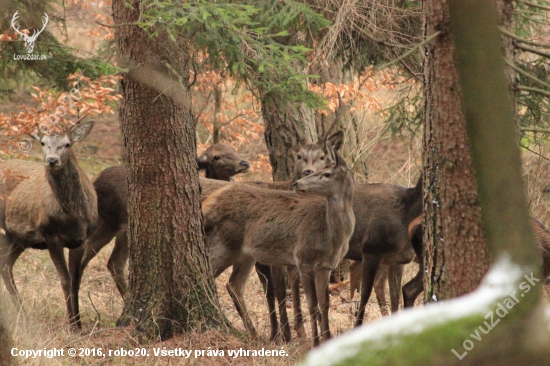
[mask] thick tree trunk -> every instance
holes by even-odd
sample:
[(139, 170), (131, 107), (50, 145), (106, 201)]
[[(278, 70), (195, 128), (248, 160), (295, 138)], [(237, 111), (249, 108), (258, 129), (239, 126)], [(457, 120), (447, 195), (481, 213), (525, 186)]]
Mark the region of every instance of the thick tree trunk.
[[(140, 1), (133, 1), (129, 8), (123, 0), (114, 0), (113, 5), (114, 24), (121, 24), (116, 29), (116, 37), (121, 65), (130, 69), (121, 82), (122, 102), (120, 116), (125, 145), (125, 162), (129, 170), (128, 235), (130, 251), (129, 293), (125, 296), (124, 311), (118, 323), (124, 325), (133, 324), (144, 337), (165, 339), (190, 328), (217, 326), (226, 322), (219, 310), (214, 283), (209, 266), (203, 236), (199, 182), (196, 161), (195, 126), (186, 85), (181, 85), (173, 75), (174, 70), (180, 74), (184, 84), (188, 73), (186, 57), (167, 36), (161, 33), (153, 39), (138, 26), (126, 26), (138, 20)], [(170, 63), (171, 71), (164, 65)]]
[(450, 34), (449, 14), (446, 3), (435, 0), (424, 2), (426, 16), (425, 27), (425, 36), (429, 36), (437, 31), (441, 32), (426, 48), (426, 59), (424, 71), (425, 114), (424, 147), (424, 187), (425, 191), (424, 210), (424, 222), (425, 262), (427, 273), (425, 277), (425, 301), (434, 301), (452, 298), (468, 293), (476, 288), (489, 267), (490, 259), (483, 235), (477, 189), (466, 131), (465, 119), (462, 108), (460, 87), (453, 55), (453, 44)]
[(305, 106), (301, 106), (297, 112), (285, 102), (278, 99), (276, 95), (268, 93), (263, 95), (261, 100), (262, 110), (262, 114), (265, 126), (265, 138), (272, 167), (272, 175), (274, 181), (284, 181), (290, 179), (293, 175), (296, 150), (300, 143), (300, 140), (304, 139), (308, 142), (312, 142), (317, 141), (317, 137), (314, 119), (312, 112), (307, 110)]

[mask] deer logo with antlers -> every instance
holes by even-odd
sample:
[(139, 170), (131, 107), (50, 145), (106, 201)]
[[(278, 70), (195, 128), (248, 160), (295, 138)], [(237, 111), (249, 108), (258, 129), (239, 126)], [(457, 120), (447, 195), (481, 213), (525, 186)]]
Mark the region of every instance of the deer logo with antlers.
[(18, 11), (16, 11), (12, 18), (11, 25), (14, 30), (23, 37), (26, 44), (27, 53), (32, 53), (34, 48), (35, 42), (38, 36), (45, 28), (49, 20), (49, 18), (47, 14), (44, 15), (44, 20), (42, 29), (38, 31), (34, 30), (32, 35), (30, 36), (20, 31), (19, 32), (19, 27), (16, 23), (18, 16)]

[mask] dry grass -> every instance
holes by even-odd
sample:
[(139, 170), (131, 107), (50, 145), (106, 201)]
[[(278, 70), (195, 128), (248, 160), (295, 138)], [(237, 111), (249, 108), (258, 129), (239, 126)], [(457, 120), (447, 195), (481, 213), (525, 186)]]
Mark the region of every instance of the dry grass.
[[(115, 323), (122, 310), (122, 300), (105, 265), (112, 249), (110, 244), (89, 265), (82, 280), (81, 302), (84, 330), (81, 334), (71, 333), (67, 325), (66, 312), (58, 277), (47, 252), (31, 250), (25, 252), (15, 265), (15, 278), (25, 305), (27, 316), (15, 313), (11, 305), (7, 304), (15, 345), (20, 349), (67, 348), (98, 347), (107, 350), (142, 348), (131, 335), (131, 329), (116, 328)], [(217, 331), (195, 332), (176, 337), (166, 342), (142, 345), (149, 351), (150, 357), (96, 357), (19, 359), (21, 365), (169, 365), (182, 364), (213, 365), (238, 364), (255, 365), (294, 365), (306, 354), (310, 346), (310, 336), (303, 340), (294, 340), (288, 344), (273, 344), (268, 341), (269, 331), (267, 308), (260, 283), (253, 273), (246, 290), (245, 296), (252, 319), (262, 339), (255, 341)], [(367, 165), (369, 174), (368, 181), (391, 183), (409, 186), (414, 184), (421, 168), (421, 143), (418, 138), (407, 137), (391, 138), (380, 118), (366, 113), (360, 121), (363, 127), (363, 158)], [(88, 155), (94, 157), (79, 159), (91, 174), (95, 174), (106, 165), (114, 165), (118, 162), (120, 142), (115, 120), (99, 121), (91, 137), (79, 149), (79, 157)], [(525, 174), (531, 208), (535, 216), (548, 223), (549, 204), (547, 183), (550, 177), (550, 166), (547, 161), (530, 152), (524, 152)], [(154, 347), (176, 348), (205, 350), (209, 348), (222, 350), (237, 349), (253, 350), (263, 348), (280, 350), (283, 346), (288, 357), (240, 357), (233, 359), (227, 356), (221, 357), (208, 357), (185, 359), (153, 356)], [(334, 336), (347, 332), (353, 327), (355, 309), (358, 304), (359, 294), (349, 301), (349, 285), (331, 293), (330, 325)], [(227, 271), (216, 280), (222, 309), (235, 328), (244, 333), (244, 327), (225, 289), (229, 275)], [(374, 321), (381, 318), (379, 305), (374, 294), (366, 310), (368, 321)], [(417, 264), (409, 264), (405, 270), (404, 283), (412, 278), (418, 269)], [(307, 319), (305, 298), (302, 294), (302, 307)], [(537, 150), (544, 155), (549, 155), (544, 146)], [(292, 304), (288, 303), (288, 310), (292, 320)], [(0, 296), (8, 297), (1, 285)], [(309, 321), (306, 320), (306, 330), (309, 334)]]
[[(195, 332), (166, 341), (140, 346), (132, 336), (130, 329), (116, 328), (115, 323), (122, 310), (122, 300), (105, 265), (112, 249), (110, 244), (91, 262), (84, 275), (81, 296), (81, 305), (84, 328), (82, 334), (74, 334), (69, 330), (61, 287), (54, 267), (46, 251), (27, 250), (17, 262), (14, 275), (22, 298), (25, 304), (26, 315), (16, 313), (10, 303), (7, 310), (13, 329), (14, 344), (20, 349), (36, 349), (98, 347), (107, 350), (146, 348), (150, 357), (78, 357), (73, 359), (65, 357), (48, 359), (41, 357), (34, 359), (20, 359), (21, 365), (70, 365), (74, 364), (93, 365), (124, 365), (128, 364), (161, 365), (179, 364), (177, 359), (153, 356), (153, 348), (159, 347), (207, 350), (208, 348), (225, 350), (242, 348), (248, 350), (266, 348), (280, 351), (283, 346), (289, 357), (241, 357), (230, 360), (226, 353), (226, 357), (203, 357), (189, 363), (204, 365), (238, 364), (257, 365), (293, 365), (304, 356), (310, 346), (310, 337), (302, 340), (295, 339), (289, 344), (278, 344), (269, 342), (269, 324), (266, 305), (261, 285), (254, 273), (246, 289), (247, 305), (254, 323), (262, 338), (259, 342), (234, 336), (217, 331)], [(331, 294), (330, 323), (334, 336), (352, 329), (355, 309), (358, 303), (358, 295), (350, 302), (348, 286)], [(216, 280), (222, 310), (237, 329), (245, 333), (243, 324), (225, 289), (229, 274), (229, 269)], [(367, 320), (375, 320), (381, 317), (375, 296), (367, 306)], [(413, 277), (418, 265), (412, 264), (406, 268), (405, 276), (407, 280)], [(290, 302), (287, 307), (292, 318), (292, 311)], [(305, 297), (302, 293), (302, 304), (305, 305)], [(309, 323), (305, 328), (309, 332)]]

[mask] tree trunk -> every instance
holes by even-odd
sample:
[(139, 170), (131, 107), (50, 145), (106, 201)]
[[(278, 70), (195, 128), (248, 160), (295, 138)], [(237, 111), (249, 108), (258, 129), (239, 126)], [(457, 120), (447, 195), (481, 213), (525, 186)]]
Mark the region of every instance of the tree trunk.
[(426, 58), (424, 70), (425, 116), (424, 139), (424, 222), (425, 264), (427, 272), (425, 279), (425, 301), (435, 301), (452, 298), (468, 293), (476, 288), (489, 267), (490, 259), (483, 235), (477, 189), (467, 136), (465, 120), (462, 107), (460, 85), (453, 55), (453, 44), (450, 33), (449, 13), (445, 3), (437, 0), (424, 2), (426, 16), (424, 30), (426, 36), (430, 36), (437, 31), (441, 32), (426, 48)]
[[(486, 231), (492, 254), (501, 257), (482, 289), (467, 297), (446, 301), (435, 306), (430, 304), (414, 312), (404, 312), (396, 318), (383, 320), (333, 340), (330, 349), (320, 347), (310, 353), (304, 365), (315, 365), (322, 363), (329, 365), (361, 364), (390, 366), (397, 365), (449, 365), (471, 366), (546, 365), (550, 356), (548, 349), (549, 333), (543, 302), (537, 302), (543, 288), (536, 269), (535, 243), (529, 222), (527, 202), (522, 184), (520, 151), (516, 144), (513, 111), (507, 91), (507, 81), (503, 72), (504, 66), (498, 42), (497, 23), (492, 2), (475, 0), (427, 0), (428, 9), (451, 7), (452, 28), (457, 47), (456, 57), (463, 89), (468, 133), (471, 143)], [(334, 349), (346, 349), (341, 355), (335, 354)], [(528, 286), (527, 278), (534, 281)]]
[[(0, 365), (10, 366), (19, 364), (17, 358), (11, 355), (11, 349), (13, 345), (11, 339), (10, 333), (3, 315), (6, 312), (1, 310), (0, 315)], [(0, 304), (0, 310), (1, 309), (3, 304)], [(0, 303), (3, 301), (0, 299)]]
[(261, 103), (262, 107), (262, 114), (265, 126), (265, 138), (272, 167), (273, 181), (283, 181), (288, 180), (293, 177), (295, 156), (295, 148), (299, 146), (302, 140), (309, 142), (317, 141), (317, 137), (313, 115), (311, 111), (306, 110), (305, 106), (300, 106), (298, 111), (293, 110), (291, 106), (287, 102), (279, 100), (276, 95), (269, 93), (262, 95)]
[[(126, 25), (138, 20), (141, 2), (134, 0), (129, 7), (124, 0), (114, 0), (113, 6), (116, 34), (120, 65), (130, 69), (121, 82), (123, 101), (119, 111), (125, 146), (124, 159), (129, 171), (128, 234), (130, 253), (129, 293), (125, 296), (123, 313), (118, 323), (122, 325), (132, 324), (144, 339), (166, 339), (191, 328), (215, 327), (227, 323), (220, 311), (203, 237), (199, 179), (196, 161), (195, 122), (191, 113), (187, 82), (188, 69), (186, 55), (162, 32), (153, 39), (138, 26)], [(178, 81), (175, 72), (182, 76)]]

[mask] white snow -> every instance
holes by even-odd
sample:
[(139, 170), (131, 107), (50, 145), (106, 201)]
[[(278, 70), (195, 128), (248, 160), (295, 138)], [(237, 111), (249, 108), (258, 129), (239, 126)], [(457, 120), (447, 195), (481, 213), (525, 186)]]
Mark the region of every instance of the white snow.
[(510, 295), (516, 290), (518, 280), (532, 271), (523, 270), (520, 266), (513, 263), (508, 255), (504, 255), (494, 264), (489, 272), (485, 277), (478, 289), (471, 293), (455, 299), (426, 305), (421, 308), (408, 309), (397, 315), (393, 315), (363, 326), (336, 338), (311, 351), (306, 358), (303, 365), (332, 365), (346, 358), (356, 355), (360, 348), (362, 343), (366, 341), (376, 341), (391, 335), (417, 334), (429, 326), (477, 314), (484, 315), (495, 305), (497, 301)]

